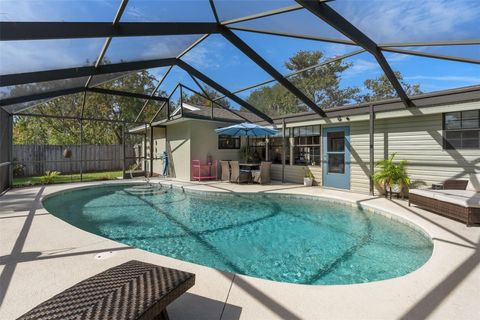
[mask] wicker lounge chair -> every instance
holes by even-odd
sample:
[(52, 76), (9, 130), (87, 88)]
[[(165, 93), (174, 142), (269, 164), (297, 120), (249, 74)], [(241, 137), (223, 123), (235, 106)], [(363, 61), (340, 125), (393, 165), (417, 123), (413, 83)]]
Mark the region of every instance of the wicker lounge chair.
[(221, 174), (221, 180), (224, 181), (230, 181), (230, 171), (229, 162), (227, 161), (220, 161), (222, 173)]
[(480, 175), (476, 175), (470, 181), (466, 180), (448, 180), (443, 183), (443, 189), (438, 190), (428, 189), (412, 189), (409, 193), (409, 205), (414, 204), (437, 213), (465, 223), (468, 225), (480, 223), (480, 188), (478, 182), (480, 179)]
[(85, 280), (60, 293), (34, 308), (19, 318), (23, 320), (32, 319), (81, 319), (108, 320), (113, 319), (117, 320), (136, 319), (169, 319), (166, 309), (168, 305), (194, 285), (195, 281), (195, 275), (190, 273), (133, 260), (112, 268)]
[(270, 176), (271, 162), (264, 162), (262, 161), (260, 165), (260, 170), (252, 171), (252, 176), (253, 182), (261, 184), (270, 184), (271, 182)]
[(230, 170), (231, 168), (230, 182), (239, 183), (247, 183), (251, 180), (251, 176), (250, 171), (248, 171), (240, 170), (239, 163), (238, 161), (230, 161)]

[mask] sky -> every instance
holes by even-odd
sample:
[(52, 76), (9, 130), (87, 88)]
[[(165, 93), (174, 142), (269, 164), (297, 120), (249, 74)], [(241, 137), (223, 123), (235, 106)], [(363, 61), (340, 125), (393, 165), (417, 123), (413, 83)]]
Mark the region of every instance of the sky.
[[(480, 40), (480, 1), (476, 0), (337, 0), (328, 3), (332, 8), (341, 14), (369, 37), (378, 43), (461, 40)], [(56, 40), (12, 41), (0, 43), (0, 74), (34, 71), (90, 65), (94, 63), (103, 45), (105, 38)], [(228, 89), (232, 91), (272, 78), (220, 35), (211, 35), (184, 57), (186, 61)], [(0, 21), (83, 21), (112, 22), (121, 0), (0, 0)], [(393, 70), (401, 72), (406, 82), (420, 84), (422, 91), (429, 92), (480, 84), (480, 65), (434, 59), (394, 53), (384, 53)], [(299, 50), (322, 50), (325, 60), (356, 51), (359, 47), (240, 31), (234, 32), (280, 72), (286, 74), (285, 62)], [(157, 0), (130, 0), (122, 17), (122, 22), (162, 21), (167, 22), (215, 21), (208, 0), (173, 1)], [(114, 38), (105, 57), (112, 62), (174, 57), (198, 39), (197, 35), (127, 38)], [(233, 26), (340, 39), (347, 39), (342, 35), (305, 9), (284, 14), (235, 24)], [(294, 0), (215, 0), (220, 20), (227, 20), (295, 4)], [(363, 90), (363, 81), (381, 76), (382, 71), (372, 56), (367, 53), (362, 53), (344, 60), (352, 66), (342, 74), (341, 87), (355, 86)], [(476, 59), (480, 60), (480, 44), (465, 46), (410, 47), (405, 49)], [(195, 87), (190, 77), (181, 70), (175, 67), (161, 88), (168, 92), (179, 82)], [(159, 79), (167, 68), (158, 68), (151, 71)]]

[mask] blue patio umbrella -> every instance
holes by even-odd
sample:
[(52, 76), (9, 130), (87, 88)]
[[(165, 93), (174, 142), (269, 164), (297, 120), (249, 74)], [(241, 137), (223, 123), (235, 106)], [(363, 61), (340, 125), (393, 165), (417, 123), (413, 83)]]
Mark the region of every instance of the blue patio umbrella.
[(274, 129), (263, 127), (259, 125), (254, 124), (245, 122), (245, 123), (238, 124), (223, 128), (215, 129), (216, 133), (221, 135), (236, 136), (267, 136), (275, 135), (279, 132)]
[(238, 124), (223, 128), (215, 129), (216, 133), (221, 135), (236, 136), (247, 136), (247, 144), (245, 157), (247, 158), (248, 151), (249, 147), (249, 143), (248, 136), (267, 136), (275, 135), (279, 132), (274, 129), (263, 127), (259, 125), (254, 124), (245, 122), (245, 123)]

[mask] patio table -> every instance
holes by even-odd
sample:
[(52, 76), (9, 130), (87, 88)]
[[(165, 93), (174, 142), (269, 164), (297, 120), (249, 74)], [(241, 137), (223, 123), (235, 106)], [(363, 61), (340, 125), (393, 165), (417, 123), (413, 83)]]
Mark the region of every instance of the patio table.
[(247, 168), (247, 170), (251, 171), (251, 170), (259, 167), (260, 165), (260, 163), (239, 163), (239, 166), (242, 167)]
[(249, 175), (249, 182), (247, 183), (252, 183), (252, 176), (251, 171), (259, 169), (260, 165), (259, 163), (239, 163), (239, 166), (242, 171), (248, 171)]

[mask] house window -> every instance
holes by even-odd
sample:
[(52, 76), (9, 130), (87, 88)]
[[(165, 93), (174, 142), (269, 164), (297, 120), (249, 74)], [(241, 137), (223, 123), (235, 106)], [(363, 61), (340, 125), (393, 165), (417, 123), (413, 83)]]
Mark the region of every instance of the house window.
[(293, 128), (293, 138), (294, 143), (293, 150), (293, 164), (298, 165), (321, 165), (320, 156), (320, 126), (318, 125), (316, 126), (311, 126), (299, 127)]
[[(275, 136), (270, 137), (268, 145), (269, 151), (269, 160), (274, 164), (282, 164), (283, 150), (283, 139), (281, 129), (280, 132)], [(286, 165), (290, 163), (290, 145), (288, 137), (289, 137), (289, 131), (287, 128), (285, 131), (285, 144), (286, 148), (285, 155), (286, 156), (285, 161)]]
[(252, 157), (252, 161), (256, 163), (258, 162), (265, 161), (266, 151), (266, 138), (260, 137), (249, 137), (249, 150), (251, 153)]
[(464, 111), (445, 113), (443, 118), (444, 142), (444, 149), (480, 149), (480, 110), (471, 110), (469, 111)]
[(218, 149), (240, 149), (240, 137), (229, 136), (223, 135), (219, 135), (218, 138)]

